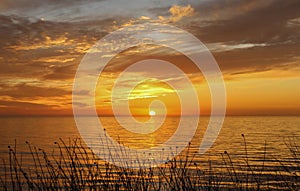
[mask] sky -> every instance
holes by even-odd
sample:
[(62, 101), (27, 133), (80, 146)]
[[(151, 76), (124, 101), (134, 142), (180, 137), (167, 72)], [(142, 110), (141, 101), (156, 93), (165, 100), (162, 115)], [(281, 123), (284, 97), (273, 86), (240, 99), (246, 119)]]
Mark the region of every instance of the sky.
[[(72, 90), (75, 74), (80, 62), (89, 49), (100, 39), (114, 31), (123, 27), (146, 23), (157, 23), (173, 25), (192, 34), (204, 43), (217, 61), (224, 78), (227, 92), (227, 115), (300, 115), (300, 2), (296, 0), (283, 1), (277, 0), (267, 0), (263, 1), (253, 0), (172, 0), (168, 1), (150, 0), (132, 0), (128, 1), (104, 0), (97, 1), (93, 0), (46, 0), (42, 1), (34, 0), (1, 0), (0, 5), (0, 115), (72, 115)], [(114, 82), (125, 68), (138, 61), (145, 59), (162, 59), (170, 62), (182, 69), (196, 87), (202, 114), (209, 114), (211, 107), (211, 99), (207, 82), (201, 74), (185, 56), (165, 47), (147, 46), (132, 48), (121, 53), (111, 61), (99, 78), (95, 94), (95, 101), (99, 115), (112, 115), (111, 95)], [(181, 111), (179, 98), (174, 89), (165, 82), (160, 81), (155, 78), (150, 78), (135, 86), (129, 97), (116, 96), (115, 100), (129, 99), (130, 111), (136, 115), (143, 115), (148, 113), (150, 103), (157, 99), (165, 103), (169, 115), (178, 115)], [(176, 84), (180, 87), (182, 92), (188, 91), (181, 80), (170, 74), (165, 76), (166, 80)], [(124, 87), (140, 77), (134, 75), (142, 73), (134, 73), (132, 78), (128, 77), (120, 84)]]

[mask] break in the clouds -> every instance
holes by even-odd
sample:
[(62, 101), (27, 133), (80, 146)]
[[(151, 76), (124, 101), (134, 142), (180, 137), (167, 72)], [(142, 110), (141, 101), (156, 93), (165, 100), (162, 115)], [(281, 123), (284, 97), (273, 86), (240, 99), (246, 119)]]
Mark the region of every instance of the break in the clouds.
[[(174, 0), (170, 1), (150, 0), (134, 0), (128, 1), (106, 0), (74, 0), (55, 1), (49, 0), (44, 1), (32, 0), (2, 0), (0, 6), (0, 97), (2, 101), (0, 107), (2, 114), (15, 103), (15, 108), (6, 111), (17, 113), (18, 109), (22, 110), (23, 103), (36, 104), (48, 105), (51, 108), (62, 103), (59, 101), (45, 102), (43, 98), (56, 99), (63, 98), (70, 93), (74, 76), (78, 65), (83, 56), (92, 45), (105, 35), (123, 26), (131, 25), (136, 23), (153, 22), (172, 24), (193, 34), (206, 44), (215, 57), (226, 79), (233, 79), (239, 75), (270, 71), (288, 71), (295, 76), (295, 71), (299, 71), (300, 65), (300, 2), (296, 0), (283, 1), (277, 0), (256, 1), (250, 0), (237, 0), (233, 1), (219, 0), (206, 1), (198, 0)], [(184, 64), (182, 56), (162, 49), (152, 50), (150, 56), (159, 55), (167, 60)], [(120, 62), (107, 68), (108, 74), (120, 70)], [(289, 77), (285, 75), (281, 77)]]

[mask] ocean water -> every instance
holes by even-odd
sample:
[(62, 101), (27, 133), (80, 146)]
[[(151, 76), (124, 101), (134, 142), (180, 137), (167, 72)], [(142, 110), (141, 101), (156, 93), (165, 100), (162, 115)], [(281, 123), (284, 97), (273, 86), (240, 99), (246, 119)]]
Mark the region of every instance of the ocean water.
[[(213, 146), (209, 149), (208, 153), (219, 153), (225, 151), (235, 153), (239, 153), (244, 144), (241, 134), (245, 135), (246, 141), (249, 148), (253, 152), (263, 150), (266, 142), (267, 148), (274, 152), (285, 152), (286, 148), (286, 143), (291, 139), (300, 137), (300, 116), (231, 116), (226, 117), (222, 128)], [(0, 147), (1, 155), (7, 151), (7, 145), (14, 145), (15, 139), (20, 147), (27, 141), (35, 145), (44, 149), (54, 147), (53, 143), (61, 138), (67, 140), (70, 138), (80, 137), (73, 117), (0, 117)], [(163, 143), (173, 134), (177, 127), (180, 119), (179, 117), (170, 117), (166, 118), (165, 123), (153, 133), (141, 135), (127, 131), (119, 125), (113, 117), (98, 117), (106, 131), (112, 138), (117, 139), (124, 140), (122, 143), (128, 146), (148, 147)], [(207, 127), (209, 117), (200, 117), (197, 131), (192, 141), (196, 147), (200, 144), (203, 134)], [(137, 119), (141, 122), (148, 120), (141, 117)]]
[[(244, 133), (249, 149), (254, 152), (263, 150), (266, 144), (270, 151), (283, 152), (286, 148), (286, 143), (290, 138), (300, 137), (300, 117), (296, 116), (232, 116), (226, 117), (222, 128), (213, 146), (210, 148), (209, 153), (226, 151), (231, 152), (239, 152), (243, 145), (243, 139), (241, 135)], [(66, 140), (70, 138), (80, 137), (73, 117), (0, 117), (0, 123), (1, 127), (0, 132), (1, 137), (0, 142), (0, 147), (1, 155), (6, 151), (8, 145), (14, 145), (15, 139), (19, 146), (26, 141), (44, 149), (51, 148), (54, 142), (59, 140), (59, 138)], [(166, 118), (165, 123), (153, 133), (142, 135), (135, 133), (131, 133), (122, 128), (113, 117), (99, 117), (99, 119), (109, 135), (115, 139), (127, 140), (122, 143), (128, 146), (150, 147), (154, 144), (159, 144), (164, 142), (173, 134), (177, 127), (180, 119), (179, 117), (170, 117)], [(197, 145), (197, 141), (200, 144), (203, 134), (207, 127), (209, 117), (204, 116), (199, 119), (198, 129), (192, 141)], [(141, 117), (137, 119), (141, 122), (148, 120)], [(152, 142), (155, 138), (155, 143)]]
[[(206, 153), (202, 154), (197, 153), (200, 144), (208, 123), (210, 117), (200, 117), (196, 132), (191, 141), (191, 148), (195, 161), (205, 168), (209, 159), (216, 167), (221, 166), (223, 162), (221, 156), (225, 151), (231, 155), (233, 161), (244, 161), (246, 154), (251, 164), (259, 166), (264, 157), (264, 165), (268, 167), (268, 173), (272, 173), (272, 169), (276, 173), (278, 162), (273, 161), (279, 159), (283, 161), (294, 160), (289, 149), (289, 145), (300, 145), (300, 116), (232, 116), (226, 117), (222, 128), (217, 138), (212, 146)], [(58, 146), (53, 143), (60, 140), (60, 138), (68, 142), (68, 140), (80, 137), (75, 121), (73, 117), (0, 117), (0, 127), (0, 159), (7, 159), (8, 155), (8, 145), (12, 146), (17, 142), (17, 152), (22, 153), (23, 166), (32, 163), (31, 156), (25, 143), (27, 141), (39, 148), (51, 153), (52, 150)], [(144, 134), (133, 133), (121, 127), (114, 117), (99, 117), (107, 135), (118, 142), (130, 148), (139, 149), (151, 148), (161, 145), (171, 137), (176, 130), (180, 120), (180, 117), (167, 117), (161, 127), (156, 130), (150, 125), (149, 128), (153, 128), (152, 133)], [(193, 117), (181, 119), (186, 120), (185, 124), (188, 126)], [(141, 122), (145, 121), (148, 119), (141, 117), (136, 119)], [(100, 144), (95, 141), (93, 144)], [(185, 133), (181, 134), (184, 138)], [(264, 156), (267, 151), (267, 157)], [(135, 128), (139, 128), (137, 124)], [(124, 120), (126, 125), (126, 118)], [(245, 141), (242, 136), (243, 133)]]

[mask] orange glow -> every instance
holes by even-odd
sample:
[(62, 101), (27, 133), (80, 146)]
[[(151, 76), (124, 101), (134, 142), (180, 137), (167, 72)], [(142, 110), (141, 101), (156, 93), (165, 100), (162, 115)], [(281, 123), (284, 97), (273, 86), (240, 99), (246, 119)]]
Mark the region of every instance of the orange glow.
[[(157, 81), (149, 83), (145, 82), (141, 83), (133, 89), (133, 90), (129, 96), (129, 104), (131, 113), (135, 116), (139, 115), (143, 115), (145, 116), (149, 114), (149, 108), (151, 103), (156, 100), (159, 100), (164, 103), (167, 110), (167, 115), (175, 115), (179, 113), (180, 113), (180, 104), (179, 99), (175, 91), (168, 84), (161, 82)], [(155, 108), (155, 111), (157, 115), (163, 115), (163, 109), (159, 108)]]

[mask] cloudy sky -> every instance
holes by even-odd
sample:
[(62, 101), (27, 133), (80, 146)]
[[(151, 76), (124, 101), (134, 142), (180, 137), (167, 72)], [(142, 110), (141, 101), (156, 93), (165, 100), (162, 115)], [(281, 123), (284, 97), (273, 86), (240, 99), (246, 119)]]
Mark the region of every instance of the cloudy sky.
[[(235, 0), (231, 1), (223, 0), (172, 0), (168, 1), (152, 0), (131, 0), (127, 1), (105, 0), (66, 0), (62, 1), (54, 0), (39, 1), (35, 0), (1, 0), (0, 5), (0, 115), (48, 115), (60, 114), (67, 115), (72, 114), (72, 87), (74, 78), (78, 65), (88, 49), (104, 36), (123, 27), (144, 23), (159, 23), (173, 25), (189, 32), (198, 38), (209, 48), (219, 65), (225, 80), (227, 92), (227, 113), (236, 115), (251, 114), (300, 114), (300, 2), (296, 0), (283, 1), (277, 0)], [(147, 58), (160, 58), (182, 66), (182, 68), (198, 88), (198, 92), (203, 96), (199, 100), (203, 107), (204, 113), (209, 111), (210, 100), (205, 82), (201, 77), (193, 78), (192, 65), (185, 57), (167, 48), (159, 47), (135, 48), (122, 53), (112, 61), (110, 65), (99, 79), (105, 82), (97, 86), (96, 101), (100, 114), (111, 114), (111, 108), (109, 96), (114, 80), (119, 74), (121, 69), (131, 63)], [(170, 108), (177, 98), (171, 87), (164, 83), (151, 79), (148, 83), (144, 82), (135, 88), (130, 98), (133, 106), (132, 113), (143, 113), (144, 103), (152, 102), (152, 98), (160, 98), (164, 101), (173, 100), (167, 104)], [(171, 109), (171, 114), (178, 114), (178, 107)]]

